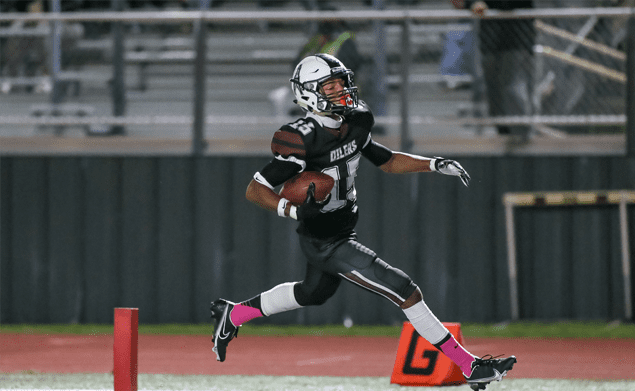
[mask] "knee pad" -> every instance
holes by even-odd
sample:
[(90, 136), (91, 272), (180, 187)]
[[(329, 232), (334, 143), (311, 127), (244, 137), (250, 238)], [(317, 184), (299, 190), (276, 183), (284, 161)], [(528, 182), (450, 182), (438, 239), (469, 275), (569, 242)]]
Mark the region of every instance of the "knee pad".
[(401, 270), (391, 266), (379, 258), (376, 258), (373, 264), (374, 273), (377, 279), (397, 293), (403, 298), (406, 299), (417, 289), (417, 286), (408, 275)]
[(328, 299), (334, 295), (339, 285), (340, 280), (338, 279), (327, 282), (320, 281), (316, 286), (312, 286), (303, 281), (294, 285), (294, 292), (296, 300), (301, 306), (315, 306), (324, 304)]

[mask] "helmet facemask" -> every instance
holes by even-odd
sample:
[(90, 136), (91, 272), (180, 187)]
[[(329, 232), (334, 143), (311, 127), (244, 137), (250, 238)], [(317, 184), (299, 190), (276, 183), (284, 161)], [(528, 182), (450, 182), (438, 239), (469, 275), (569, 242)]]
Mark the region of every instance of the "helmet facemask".
[[(353, 85), (352, 78), (352, 73), (349, 69), (343, 72), (343, 76), (335, 75), (323, 81), (318, 82), (318, 92), (320, 96), (320, 101), (326, 101), (326, 111), (338, 114), (344, 114), (357, 107), (358, 102), (357, 93), (357, 87)], [(343, 83), (343, 90), (336, 93), (330, 94), (326, 94), (323, 85), (334, 79), (340, 79)]]

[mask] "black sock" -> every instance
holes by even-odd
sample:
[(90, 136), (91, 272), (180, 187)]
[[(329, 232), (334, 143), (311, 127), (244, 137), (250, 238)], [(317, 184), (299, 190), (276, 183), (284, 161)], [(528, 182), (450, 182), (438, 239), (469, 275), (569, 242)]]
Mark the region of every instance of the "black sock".
[(441, 341), (433, 345), (434, 346), (439, 350), (442, 351), (441, 348), (442, 345), (446, 342), (452, 337), (451, 333), (448, 333)]
[(262, 314), (261, 300), (261, 296), (259, 293), (258, 295), (252, 298), (242, 302), (240, 304), (254, 308), (258, 309)]

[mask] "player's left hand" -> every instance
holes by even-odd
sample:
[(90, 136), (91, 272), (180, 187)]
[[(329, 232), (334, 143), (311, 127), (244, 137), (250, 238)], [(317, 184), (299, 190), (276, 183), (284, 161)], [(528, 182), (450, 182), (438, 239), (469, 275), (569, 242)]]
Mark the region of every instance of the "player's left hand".
[(317, 216), (321, 213), (322, 208), (330, 201), (331, 195), (332, 194), (328, 194), (325, 200), (321, 201), (317, 201), (315, 198), (315, 183), (311, 182), (308, 188), (307, 193), (307, 197), (304, 203), (297, 207), (295, 214), (297, 216), (296, 220), (303, 220), (313, 218)]
[(461, 180), (466, 187), (469, 186), (470, 177), (466, 170), (456, 161), (450, 159), (446, 159), (439, 157), (435, 157), (434, 164), (435, 170), (443, 174), (448, 175), (455, 176), (459, 176)]

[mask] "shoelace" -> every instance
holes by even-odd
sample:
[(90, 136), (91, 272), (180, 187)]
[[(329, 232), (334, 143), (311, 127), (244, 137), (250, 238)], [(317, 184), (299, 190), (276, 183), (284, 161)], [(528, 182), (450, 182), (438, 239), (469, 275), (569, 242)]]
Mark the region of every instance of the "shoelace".
[(493, 360), (494, 360), (504, 355), (492, 356), (491, 354), (487, 354), (478, 359), (477, 357), (477, 362), (482, 363), (489, 364), (491, 365)]

